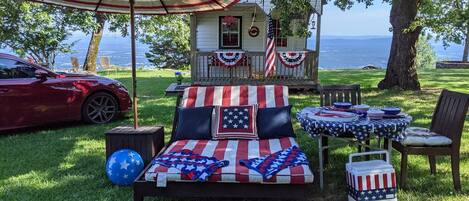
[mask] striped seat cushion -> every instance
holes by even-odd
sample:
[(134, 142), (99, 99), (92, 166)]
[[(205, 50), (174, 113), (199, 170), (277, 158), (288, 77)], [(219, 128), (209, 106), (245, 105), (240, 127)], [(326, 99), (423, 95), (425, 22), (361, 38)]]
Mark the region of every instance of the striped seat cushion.
[[(273, 153), (295, 145), (298, 146), (294, 138), (287, 137), (278, 139), (252, 140), (220, 140), (216, 141), (208, 140), (182, 140), (172, 143), (164, 153), (167, 153), (180, 151), (184, 149), (188, 149), (196, 153), (204, 156), (215, 157), (220, 160), (229, 160), (229, 166), (220, 169), (209, 178), (209, 182), (249, 183), (289, 184), (304, 184), (313, 182), (313, 175), (308, 165), (303, 165), (289, 168), (281, 171), (271, 179), (263, 181), (262, 175), (239, 164), (239, 160), (255, 158)], [(179, 170), (175, 168), (167, 168), (156, 164), (151, 166), (145, 174), (146, 181), (156, 181), (158, 174), (164, 173), (168, 181), (192, 181), (187, 178), (182, 178)]]
[(187, 108), (209, 106), (229, 106), (252, 105), (257, 104), (259, 108), (270, 108), (288, 106), (288, 87), (276, 85), (269, 85), (253, 86), (243, 85), (241, 86), (220, 86), (198, 87), (189, 87), (185, 89), (181, 103), (181, 107)]

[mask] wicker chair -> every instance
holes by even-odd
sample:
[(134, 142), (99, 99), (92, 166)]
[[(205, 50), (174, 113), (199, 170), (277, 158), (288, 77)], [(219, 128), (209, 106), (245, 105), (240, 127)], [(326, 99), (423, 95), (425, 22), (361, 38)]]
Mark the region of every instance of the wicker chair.
[(404, 187), (406, 184), (408, 155), (427, 155), (429, 159), (431, 175), (436, 173), (436, 162), (435, 157), (438, 155), (447, 155), (451, 156), (451, 163), (454, 188), (459, 191), (461, 189), (459, 165), (460, 161), (460, 146), (463, 129), (467, 111), (468, 111), (469, 101), (469, 94), (465, 94), (446, 90), (443, 90), (441, 94), (434, 113), (430, 127), (430, 131), (443, 135), (451, 139), (452, 143), (450, 145), (442, 146), (416, 146), (404, 145), (399, 142), (393, 142), (392, 147), (402, 153), (400, 179), (400, 185)]

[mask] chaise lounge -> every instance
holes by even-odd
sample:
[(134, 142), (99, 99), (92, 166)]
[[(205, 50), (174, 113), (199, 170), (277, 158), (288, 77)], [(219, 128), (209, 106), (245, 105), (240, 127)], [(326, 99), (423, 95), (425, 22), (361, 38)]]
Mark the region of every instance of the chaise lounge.
[[(134, 182), (134, 201), (142, 201), (146, 197), (196, 198), (203, 197), (218, 198), (222, 197), (237, 198), (266, 198), (289, 199), (305, 199), (312, 190), (313, 174), (309, 166), (305, 164), (287, 168), (280, 171), (270, 179), (264, 179), (261, 174), (244, 166), (240, 165), (239, 160), (258, 158), (294, 146), (298, 146), (294, 137), (282, 137), (256, 140), (252, 139), (230, 139), (216, 140), (212, 139), (202, 140), (177, 139), (176, 130), (185, 122), (176, 122), (174, 126), (170, 142), (156, 157), (173, 152), (177, 152), (184, 149), (200, 155), (229, 161), (229, 165), (219, 169), (210, 176), (207, 182), (195, 182), (183, 176), (180, 170), (161, 166), (157, 164), (149, 164)], [(235, 106), (256, 105), (259, 109), (266, 108), (276, 108), (288, 106), (288, 88), (284, 86), (264, 85), (266, 86), (228, 86), (206, 87), (190, 87), (185, 89), (180, 108), (194, 108), (212, 106)], [(164, 174), (163, 182), (160, 177)], [(164, 183), (164, 188), (159, 184)]]

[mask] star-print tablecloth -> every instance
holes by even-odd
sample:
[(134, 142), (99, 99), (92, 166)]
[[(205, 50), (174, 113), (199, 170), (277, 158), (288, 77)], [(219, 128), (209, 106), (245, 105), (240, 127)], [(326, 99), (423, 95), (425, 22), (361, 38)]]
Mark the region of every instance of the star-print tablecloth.
[(322, 134), (338, 137), (348, 134), (353, 134), (357, 140), (363, 141), (372, 135), (382, 138), (390, 139), (396, 141), (402, 141), (404, 138), (404, 132), (412, 120), (412, 116), (406, 115), (401, 118), (387, 118), (380, 120), (371, 120), (368, 118), (359, 118), (358, 120), (349, 122), (336, 122), (316, 120), (308, 117), (308, 112), (311, 116), (311, 111), (315, 109), (317, 110), (321, 108), (306, 108), (297, 113), (297, 118), (301, 124), (302, 128), (313, 137), (318, 137)]

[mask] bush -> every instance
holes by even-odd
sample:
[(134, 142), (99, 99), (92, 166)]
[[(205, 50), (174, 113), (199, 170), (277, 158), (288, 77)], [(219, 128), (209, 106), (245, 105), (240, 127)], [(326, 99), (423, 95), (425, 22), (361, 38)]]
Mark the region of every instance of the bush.
[(418, 40), (416, 52), (417, 52), (416, 59), (416, 65), (417, 69), (427, 69), (434, 68), (437, 60), (437, 57), (435, 52), (429, 42), (430, 37), (425, 35), (421, 35)]

